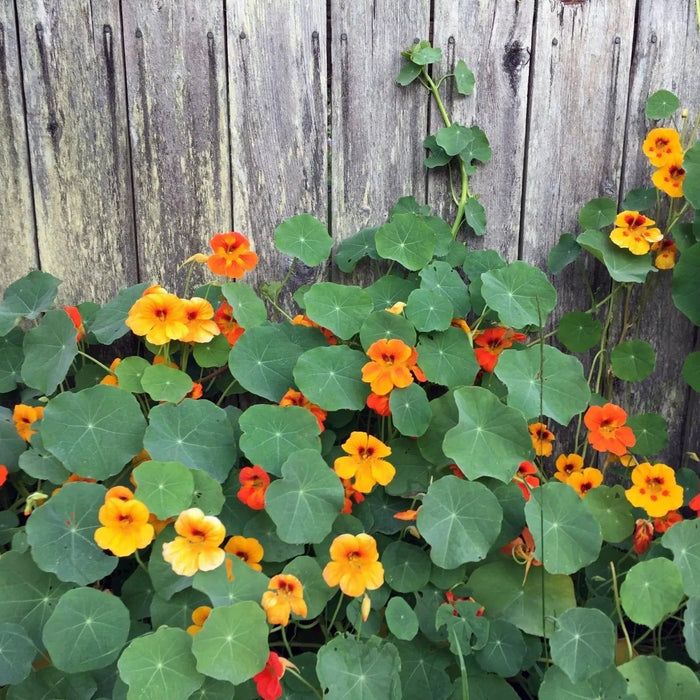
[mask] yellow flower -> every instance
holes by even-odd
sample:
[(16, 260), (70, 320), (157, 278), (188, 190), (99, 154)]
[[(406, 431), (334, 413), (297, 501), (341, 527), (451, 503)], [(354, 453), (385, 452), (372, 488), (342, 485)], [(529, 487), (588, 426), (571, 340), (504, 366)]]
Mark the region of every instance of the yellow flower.
[(653, 173), (651, 179), (656, 188), (664, 192), (673, 198), (679, 198), (683, 196), (683, 183), (685, 176), (685, 171), (682, 165), (683, 160), (681, 154)]
[(664, 239), (654, 243), (650, 249), (655, 253), (654, 264), (658, 269), (671, 269), (675, 266), (678, 249), (674, 241), (670, 239)]
[(683, 488), (676, 484), (674, 471), (667, 465), (660, 463), (652, 465), (646, 461), (635, 467), (632, 472), (632, 487), (626, 490), (625, 494), (628, 500), (633, 506), (643, 508), (650, 517), (659, 518), (665, 516), (669, 511), (679, 509), (683, 504)]
[(413, 349), (399, 339), (394, 338), (389, 340), (383, 338), (374, 342), (366, 352), (371, 361), (365, 364), (362, 369), (362, 381), (370, 383), (371, 391), (376, 394), (381, 395), (388, 394), (394, 387), (405, 388), (413, 382), (411, 368), (415, 363), (416, 355), (414, 355)]
[(40, 406), (35, 407), (18, 403), (14, 408), (13, 415), (13, 421), (19, 436), (27, 442), (29, 442), (32, 435), (38, 431), (31, 429), (34, 422), (41, 419), (43, 415), (44, 408)]
[(163, 345), (172, 340), (182, 339), (188, 332), (186, 308), (182, 300), (174, 294), (154, 292), (141, 297), (134, 303), (129, 312), (125, 323), (136, 335), (145, 336), (147, 341), (155, 345)]
[(193, 611), (191, 616), (193, 624), (186, 629), (188, 633), (193, 636), (200, 632), (204, 623), (207, 621), (212, 609), (210, 606), (199, 606)]
[(134, 499), (110, 498), (106, 499), (105, 504), (99, 509), (98, 518), (103, 527), (98, 528), (94, 534), (94, 541), (103, 549), (107, 549), (119, 557), (131, 555), (138, 549), (148, 546), (154, 538), (154, 528), (148, 523), (149, 512), (146, 506), (140, 501)]
[(683, 153), (679, 133), (673, 129), (669, 128), (655, 128), (650, 131), (642, 145), (642, 149), (652, 165), (656, 167), (662, 167), (670, 161)]
[(555, 478), (560, 481), (566, 483), (572, 474), (583, 470), (583, 458), (575, 453), (566, 455), (562, 454), (556, 459), (555, 466), (557, 471), (554, 475)]
[(343, 593), (354, 598), (363, 594), (367, 589), (375, 590), (382, 586), (384, 579), (384, 569), (380, 562), (375, 539), (369, 535), (361, 533), (357, 535), (344, 534), (335, 538), (330, 548), (331, 561), (327, 564), (323, 571), (323, 578), (330, 587), (338, 585)]
[[(231, 537), (227, 542), (224, 548), (225, 552), (231, 554), (244, 562), (251, 568), (257, 571), (262, 571), (262, 567), (259, 562), (263, 559), (264, 553), (264, 549), (258, 540), (254, 538), (248, 538), (236, 535)], [(229, 580), (233, 580), (233, 575), (230, 560), (226, 559), (226, 564)]]
[(303, 586), (297, 577), (287, 574), (280, 574), (272, 577), (268, 585), (268, 590), (262, 595), (261, 605), (265, 611), (269, 624), (287, 626), (291, 613), (304, 617), (307, 615), (307, 605), (303, 598)]
[(573, 472), (565, 482), (578, 492), (580, 497), (584, 497), (589, 490), (598, 486), (603, 482), (603, 475), (601, 471), (596, 468), (588, 467), (579, 471)]
[(214, 314), (214, 310), (212, 306), (206, 299), (195, 297), (188, 300), (183, 300), (186, 318), (185, 321), (188, 331), (186, 335), (180, 339), (184, 342), (207, 343), (215, 336), (219, 335), (221, 331), (217, 323), (213, 320)]
[(225, 558), (224, 550), (220, 548), (225, 536), (225, 529), (222, 523), (214, 516), (207, 516), (198, 508), (191, 508), (182, 512), (178, 517), (175, 523), (175, 529), (179, 536), (174, 541), (163, 544), (163, 557), (166, 562), (170, 563), (175, 573), (184, 576), (193, 576), (198, 570), (207, 571), (215, 569), (222, 564)]
[(334, 463), (334, 470), (341, 479), (355, 478), (354, 489), (362, 493), (369, 493), (377, 483), (385, 486), (393, 479), (396, 470), (393, 465), (383, 459), (391, 454), (391, 449), (375, 437), (363, 432), (353, 431), (348, 439), (341, 447), (349, 456), (338, 457)]
[(533, 446), (537, 456), (543, 456), (547, 457), (551, 455), (553, 447), (552, 444), (555, 439), (554, 434), (548, 430), (545, 424), (538, 422), (528, 426)]
[(659, 228), (651, 228), (656, 222), (636, 211), (623, 211), (615, 218), (615, 226), (610, 235), (610, 240), (620, 248), (628, 249), (633, 255), (642, 255), (648, 252), (651, 244), (661, 240), (663, 236)]

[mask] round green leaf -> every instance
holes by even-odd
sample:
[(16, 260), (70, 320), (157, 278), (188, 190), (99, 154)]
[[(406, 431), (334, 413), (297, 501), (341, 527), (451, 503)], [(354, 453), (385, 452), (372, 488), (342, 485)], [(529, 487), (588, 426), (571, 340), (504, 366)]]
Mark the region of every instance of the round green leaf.
[(120, 291), (117, 296), (105, 304), (102, 308), (98, 310), (89, 328), (90, 332), (94, 335), (98, 342), (104, 345), (109, 345), (129, 332), (129, 328), (125, 324), (129, 312), (134, 303), (142, 296), (143, 292), (149, 285), (146, 281)]
[(428, 582), (431, 570), (430, 558), (426, 552), (417, 546), (401, 541), (393, 541), (386, 548), (382, 554), (381, 560), (384, 567), (386, 583), (394, 590), (401, 593), (408, 593), (422, 589)]
[(474, 75), (463, 60), (459, 60), (456, 65), (454, 71), (455, 80), (458, 92), (463, 95), (470, 95), (473, 90), (475, 83), (475, 79)]
[(639, 656), (618, 667), (619, 672), (627, 679), (627, 691), (631, 697), (637, 700), (665, 700), (669, 698), (688, 699), (700, 697), (700, 682), (692, 669), (677, 662), (666, 661), (654, 656)]
[[(541, 407), (542, 413), (564, 426), (568, 424), (574, 416), (587, 408), (590, 400), (590, 390), (580, 361), (552, 346), (535, 345), (524, 350), (507, 350), (502, 353), (494, 371), (496, 375), (508, 388), (507, 402), (509, 406), (519, 409), (527, 418), (537, 418)], [(543, 378), (541, 378), (541, 369), (543, 365)]]
[(453, 459), (468, 479), (476, 479), (483, 476), (491, 476), (504, 482), (511, 480), (520, 462), (529, 459), (533, 449), (525, 418), (519, 410), (503, 405), (493, 393), (481, 387), (463, 387), (454, 391), (454, 399), (459, 415), (459, 423), (444, 434), (443, 449), (446, 455)]
[(222, 333), (207, 343), (195, 343), (193, 351), (193, 357), (198, 366), (202, 368), (220, 367), (226, 364), (228, 360), (230, 350), (230, 346), (226, 337)]
[(222, 486), (214, 479), (209, 475), (202, 471), (203, 470), (191, 470), (194, 482), (194, 491), (191, 502), (191, 507), (197, 507), (201, 509), (205, 515), (219, 515), (225, 502)]
[[(268, 588), (269, 578), (264, 574), (253, 569), (240, 559), (232, 555), (227, 555), (227, 564), (210, 571), (200, 571), (196, 573), (192, 582), (193, 588), (206, 594), (210, 600), (213, 607), (226, 606), (242, 601), (254, 601), (259, 603), (264, 592)], [(229, 563), (233, 580), (228, 577)], [(264, 558), (268, 561), (268, 554), (266, 549)]]
[(454, 310), (449, 299), (435, 292), (420, 288), (413, 291), (409, 295), (406, 310), (406, 316), (418, 331), (443, 331), (450, 327), (451, 320), (454, 316)]
[(315, 283), (304, 296), (307, 314), (312, 320), (341, 338), (348, 339), (358, 332), (366, 318), (374, 310), (374, 304), (370, 295), (357, 286), (339, 284), (328, 282)]
[(502, 509), (497, 499), (489, 489), (479, 482), (463, 480), (453, 476), (446, 476), (432, 483), (425, 496), (417, 520), (418, 530), (431, 547), (430, 557), (436, 565), (446, 569), (454, 568), (465, 562), (479, 561), (485, 557), (498, 536), (502, 520)]
[(277, 526), (277, 533), (282, 540), (293, 544), (316, 543), (320, 542), (328, 535), (335, 520), (343, 507), (344, 499), (344, 491), (341, 482), (320, 455), (315, 450), (302, 450), (291, 453), (282, 467), (282, 478), (271, 482), (265, 494), (265, 509)]
[(465, 149), (470, 143), (474, 137), (471, 129), (455, 122), (449, 126), (442, 127), (436, 134), (436, 142), (448, 155), (452, 156), (456, 155)]
[(67, 469), (81, 476), (102, 480), (119, 473), (127, 462), (142, 450), (146, 423), (138, 403), (130, 393), (114, 386), (99, 385), (76, 393), (65, 392), (52, 399), (45, 408), (40, 431), (44, 447), (62, 462)]
[(141, 378), (141, 382), (143, 389), (153, 401), (177, 403), (184, 398), (186, 394), (192, 390), (193, 380), (184, 372), (165, 365), (152, 365), (145, 369)]
[(616, 668), (612, 666), (592, 676), (588, 679), (577, 683), (572, 682), (563, 670), (557, 666), (552, 665), (547, 669), (539, 689), (539, 700), (633, 700), (633, 696), (628, 695), (626, 681)]
[(683, 630), (683, 634), (685, 642), (685, 647), (688, 654), (696, 663), (700, 661), (700, 598), (694, 597), (688, 600), (683, 616), (684, 625)]
[(305, 265), (313, 267), (328, 259), (333, 243), (325, 226), (314, 217), (308, 214), (301, 214), (287, 219), (275, 229), (274, 236), (275, 245), (280, 252), (300, 259)]
[(225, 411), (207, 400), (201, 399), (197, 400), (185, 399), (180, 405), (164, 404), (153, 407), (149, 414), (149, 425), (145, 433), (143, 446), (155, 460), (166, 462), (180, 462), (190, 469), (200, 469), (221, 483), (225, 480), (237, 456), (237, 452), (234, 435)]
[(602, 330), (602, 324), (588, 313), (578, 312), (571, 312), (563, 316), (560, 322), (557, 332), (557, 338), (565, 345), (567, 349), (573, 352), (585, 352), (599, 343)]
[(123, 652), (117, 664), (120, 678), (129, 685), (128, 700), (149, 700), (153, 698), (168, 698), (168, 700), (186, 700), (201, 686), (206, 678), (197, 670), (192, 652), (192, 637), (182, 629), (163, 627), (155, 632), (134, 639)]
[(395, 215), (390, 222), (378, 229), (375, 239), (377, 252), (382, 258), (394, 260), (409, 270), (419, 270), (426, 266), (431, 260), (436, 246), (435, 234), (430, 224), (425, 221), (423, 217), (410, 213)]
[(654, 369), (655, 355), (653, 348), (649, 343), (639, 340), (631, 340), (618, 345), (611, 351), (611, 360), (612, 370), (616, 377), (629, 381), (639, 381), (650, 375)]
[(369, 385), (361, 380), (362, 368), (369, 360), (365, 354), (344, 345), (335, 345), (315, 348), (307, 351), (299, 357), (294, 368), (294, 380), (299, 389), (311, 402), (320, 405), (324, 410), (332, 411), (343, 409), (359, 410), (364, 408), (369, 391)]
[(639, 562), (630, 568), (620, 588), (620, 596), (622, 607), (629, 618), (634, 622), (652, 628), (656, 627), (666, 615), (673, 613), (679, 606), (684, 594), (680, 571), (674, 563), (667, 559), (659, 557), (650, 560)]
[(543, 326), (548, 314), (555, 307), (557, 299), (556, 291), (542, 271), (522, 261), (516, 261), (506, 266), (483, 273), (481, 277), (482, 283), (481, 293), (487, 305), (499, 314), (500, 321), (512, 327), (521, 328), (528, 325)]
[(268, 631), (266, 616), (259, 604), (251, 601), (241, 601), (230, 606), (213, 608), (202, 629), (194, 638), (192, 644), (192, 651), (197, 660), (197, 669), (208, 676), (237, 685), (251, 678), (263, 669), (268, 658), (269, 652), (267, 639)]
[(261, 404), (250, 407), (241, 415), (239, 423), (243, 433), (240, 439), (240, 447), (248, 459), (274, 475), (280, 475), (282, 466), (289, 456), (301, 450), (313, 450), (318, 453), (321, 447), (318, 437), (320, 429), (318, 422), (313, 414), (306, 409), (294, 406), (274, 406)]
[(487, 672), (496, 674), (503, 677), (508, 677), (516, 675), (520, 669), (526, 654), (527, 646), (520, 630), (513, 624), (501, 619), (490, 620), (488, 640), (483, 648), (475, 651), (474, 658), (482, 669)]
[(418, 273), (421, 279), (421, 288), (434, 292), (447, 298), (451, 303), (456, 317), (465, 317), (470, 309), (468, 290), (466, 285), (458, 273), (448, 262), (434, 261)]
[(312, 619), (321, 614), (329, 601), (336, 595), (336, 589), (328, 586), (323, 578), (321, 567), (315, 558), (307, 556), (298, 556), (288, 563), (283, 569), (283, 573), (294, 575), (302, 582), (304, 599), (307, 604), (307, 618)]
[(416, 79), (421, 72), (421, 66), (410, 61), (406, 61), (403, 65), (396, 79), (397, 83), (403, 86), (408, 85)]
[(580, 234), (577, 239), (578, 244), (591, 253), (604, 264), (613, 280), (620, 282), (644, 282), (649, 272), (655, 271), (649, 255), (635, 255), (617, 246), (611, 242), (608, 235), (599, 230), (589, 229)]
[(366, 228), (361, 230), (357, 233), (344, 239), (338, 246), (333, 259), (340, 270), (347, 273), (352, 272), (359, 261), (365, 257), (373, 259), (379, 259), (375, 245), (375, 237), (377, 228)]
[(37, 652), (35, 645), (27, 635), (23, 627), (15, 623), (3, 622), (0, 625), (0, 686), (15, 685), (24, 680), (32, 670), (32, 664)]
[(8, 333), (20, 318), (37, 319), (41, 313), (48, 310), (51, 306), (56, 296), (60, 280), (45, 272), (34, 270), (9, 285), (4, 292), (3, 300), (0, 304), (0, 336)]
[(633, 533), (635, 525), (635, 520), (632, 507), (625, 497), (624, 488), (619, 485), (611, 487), (601, 485), (588, 492), (583, 500), (586, 509), (591, 513), (598, 523), (605, 541), (615, 543), (621, 542)]
[(615, 659), (616, 637), (616, 629), (610, 618), (601, 611), (591, 608), (574, 608), (563, 613), (557, 620), (557, 628), (550, 638), (550, 645), (553, 662), (563, 670), (574, 683), (582, 681), (612, 665)]
[(24, 357), (23, 348), (24, 334), (20, 328), (15, 328), (6, 335), (0, 338), (0, 393), (7, 393), (14, 390), (21, 379), (21, 368)]
[(425, 433), (432, 418), (432, 414), (428, 399), (423, 389), (418, 384), (414, 383), (404, 388), (395, 388), (390, 395), (390, 408), (395, 428), (404, 436), (419, 436)]
[(667, 90), (658, 90), (648, 97), (645, 108), (645, 113), (648, 118), (656, 120), (660, 119), (664, 119), (671, 116), (680, 106), (679, 98), (674, 94)]
[(417, 346), (418, 358), (418, 364), (429, 381), (447, 386), (454, 387), (473, 384), (476, 375), (480, 369), (475, 357), (474, 352), (465, 333), (460, 329), (451, 327), (442, 333), (435, 333), (430, 336), (422, 335)]
[(360, 330), (360, 341), (365, 352), (376, 341), (382, 339), (388, 340), (395, 338), (402, 340), (407, 346), (414, 347), (416, 340), (416, 331), (413, 325), (402, 315), (391, 313), (385, 310), (380, 310), (374, 312), (367, 317)]
[(407, 641), (414, 639), (418, 632), (418, 620), (416, 614), (403, 597), (394, 597), (389, 600), (385, 610), (385, 620), (390, 632), (399, 639)]
[(570, 264), (578, 258), (581, 249), (573, 234), (566, 232), (561, 235), (557, 244), (550, 250), (548, 258), (548, 268), (554, 275), (558, 275)]
[(700, 520), (694, 519), (692, 520), (685, 520), (675, 525), (664, 534), (661, 542), (663, 546), (673, 552), (673, 561), (680, 573), (685, 593), (688, 597), (700, 597)]
[(152, 366), (148, 361), (141, 357), (132, 356), (123, 359), (117, 366), (114, 371), (120, 388), (133, 393), (142, 393), (144, 390), (141, 382), (144, 372)]
[(242, 282), (230, 282), (222, 285), (221, 292), (231, 306), (236, 320), (241, 327), (248, 329), (263, 324), (267, 319), (267, 311), (264, 303), (257, 295), (252, 287)]
[(609, 198), (597, 198), (589, 201), (581, 210), (579, 217), (579, 223), (582, 229), (600, 229), (613, 223), (617, 213), (617, 203)]
[(642, 212), (649, 210), (656, 206), (657, 192), (658, 192), (655, 187), (648, 188), (638, 188), (630, 190), (623, 201), (621, 207), (622, 210), (628, 210)]
[(33, 328), (24, 335), (24, 359), (21, 369), (22, 380), (29, 386), (37, 389), (47, 395), (52, 394), (64, 378), (77, 354), (76, 331), (71, 318), (62, 310), (51, 310), (46, 312), (39, 326)]
[(119, 598), (109, 593), (91, 588), (76, 588), (65, 593), (58, 602), (51, 616), (47, 621), (43, 633), (43, 639), (54, 666), (63, 672), (72, 673), (103, 668), (109, 665), (116, 659), (127, 640), (129, 631), (130, 621), (129, 611)]
[(661, 415), (654, 413), (633, 415), (628, 419), (627, 424), (632, 430), (636, 438), (636, 442), (633, 449), (636, 454), (644, 455), (648, 456), (656, 454), (662, 450), (668, 443), (669, 438), (665, 420)]
[(682, 374), (685, 380), (692, 389), (697, 392), (700, 392), (700, 352), (693, 352), (687, 356), (684, 362), (682, 370)]
[(401, 301), (405, 302), (413, 289), (417, 288), (417, 282), (413, 279), (407, 279), (394, 275), (385, 275), (364, 290), (373, 298), (375, 311), (392, 307), (395, 303)]
[(85, 585), (92, 583), (110, 574), (117, 566), (119, 559), (105, 554), (94, 541), (94, 533), (99, 526), (98, 512), (103, 503), (106, 490), (102, 485), (83, 482), (66, 484), (43, 505), (32, 513), (26, 524), (26, 531), (33, 558), (39, 568), (56, 574), (59, 579)]
[[(464, 209), (466, 222), (477, 236), (483, 236), (486, 232), (486, 214), (483, 206), (479, 200), (474, 197), (470, 197), (467, 201)], [(459, 156), (468, 163), (472, 160), (473, 154), (471, 148), (474, 144), (474, 140)], [(490, 159), (490, 149), (489, 147), (487, 160)]]
[(535, 541), (536, 547), (536, 557), (541, 560), (546, 571), (555, 574), (571, 574), (598, 559), (602, 544), (602, 536), (600, 526), (584, 505), (576, 490), (564, 483), (550, 482), (532, 490), (529, 502), (525, 506), (526, 521)]
[(151, 460), (141, 463), (133, 472), (133, 477), (137, 485), (135, 493), (135, 498), (143, 502), (149, 510), (162, 520), (178, 515), (190, 506), (193, 497), (194, 485), (193, 472), (181, 463), (177, 462), (163, 462), (155, 460)]

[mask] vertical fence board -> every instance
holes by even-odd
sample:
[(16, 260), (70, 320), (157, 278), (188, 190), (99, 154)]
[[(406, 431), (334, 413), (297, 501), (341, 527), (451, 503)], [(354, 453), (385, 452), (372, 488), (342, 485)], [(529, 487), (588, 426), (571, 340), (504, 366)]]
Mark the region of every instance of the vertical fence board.
[(182, 292), (184, 275), (176, 275), (177, 267), (193, 253), (205, 250), (209, 239), (214, 233), (231, 229), (231, 215), (226, 102), (226, 72), (223, 6), (221, 2), (123, 0), (123, 10), (136, 226), (141, 277), (144, 281), (169, 283), (178, 280), (171, 291)]
[(410, 46), (416, 38), (427, 38), (429, 30), (429, 3), (425, 0), (409, 0), (399, 3), (370, 2), (366, 0), (331, 0), (333, 78), (332, 83), (332, 141), (331, 158), (333, 235), (337, 242), (365, 227), (378, 226), (385, 222), (392, 206), (401, 196), (412, 195), (422, 202), (426, 196), (422, 144), (427, 124), (427, 96), (422, 88), (414, 85), (404, 88), (394, 82), (403, 62), (400, 52)]
[(0, 128), (2, 135), (0, 139), (0, 170), (4, 181), (0, 189), (0, 259), (3, 263), (0, 273), (0, 290), (4, 290), (13, 281), (37, 266), (38, 260), (35, 239), (35, 229), (26, 135), (19, 50), (13, 2), (0, 3)]
[[(467, 0), (436, 0), (434, 18), (435, 29), (434, 44), (443, 49), (443, 60), (439, 67), (440, 74), (452, 73), (458, 60), (463, 59), (476, 77), (476, 88), (470, 97), (462, 97), (454, 90), (452, 81), (447, 82), (448, 88), (445, 92), (445, 105), (453, 120), (468, 126), (476, 125), (483, 129), (490, 141), (493, 153), (491, 162), (478, 168), (477, 172), (470, 180), (470, 189), (479, 196), (487, 216), (487, 234), (482, 239), (469, 235), (467, 244), (470, 249), (495, 248), (509, 261), (517, 258), (520, 223), (528, 89), (534, 4), (522, 2), (504, 3), (486, 3)], [(429, 180), (429, 202), (435, 205), (438, 214), (452, 221), (456, 212), (450, 196), (447, 179), (444, 174), (433, 171)], [(444, 125), (437, 109), (431, 109), (431, 134)]]
[[(698, 61), (691, 58), (698, 55), (700, 41), (694, 2), (662, 3), (640, 0), (637, 15), (637, 37), (632, 64), (629, 104), (630, 110), (626, 132), (626, 157), (623, 175), (623, 194), (634, 187), (652, 187), (650, 177), (653, 169), (642, 153), (641, 146), (647, 132), (656, 125), (645, 118), (644, 106), (648, 96), (659, 89), (669, 89), (679, 96), (683, 107), (688, 107), (691, 124), (700, 107), (700, 94), (698, 90)], [(670, 300), (671, 271), (661, 271), (650, 276), (648, 282), (650, 289), (639, 326), (640, 337), (651, 343), (655, 348), (657, 359), (654, 373), (642, 383), (635, 384), (626, 404), (634, 412), (643, 412), (651, 407), (666, 418), (669, 432), (669, 445), (660, 456), (670, 464), (679, 465), (684, 450), (683, 439), (685, 426), (685, 450), (700, 451), (700, 426), (698, 422), (698, 393), (688, 388), (681, 375), (683, 361), (694, 345), (695, 329), (691, 322), (675, 309)], [(665, 212), (658, 223), (664, 231)]]
[[(310, 213), (326, 224), (328, 219), (326, 110), (327, 90), (326, 27), (326, 5), (322, 0), (315, 0), (301, 4), (266, 1), (253, 3), (242, 0), (232, 0), (227, 3), (229, 61), (231, 152), (235, 229), (253, 239), (260, 259), (259, 267), (247, 278), (252, 282), (269, 282), (283, 278), (291, 261), (274, 250), (273, 231), (285, 219), (298, 213)], [(312, 272), (299, 263), (295, 271), (291, 287), (310, 282), (324, 274), (324, 267)]]
[(61, 4), (50, 0), (28, 0), (18, 4), (31, 164), (35, 199), (39, 253), (42, 269), (64, 280), (59, 297), (65, 301), (89, 300), (104, 301), (136, 278), (125, 112), (119, 0), (94, 3), (84, 0)]

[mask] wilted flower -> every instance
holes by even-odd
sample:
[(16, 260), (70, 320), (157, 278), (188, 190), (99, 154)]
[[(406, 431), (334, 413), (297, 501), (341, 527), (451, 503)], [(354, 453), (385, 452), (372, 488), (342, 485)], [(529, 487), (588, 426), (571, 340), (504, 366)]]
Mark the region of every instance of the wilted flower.
[(38, 420), (42, 419), (44, 408), (41, 406), (31, 406), (22, 404), (18, 404), (14, 407), (13, 416), (13, 421), (16, 429), (20, 437), (29, 443), (31, 436), (38, 431), (32, 429), (32, 425)]

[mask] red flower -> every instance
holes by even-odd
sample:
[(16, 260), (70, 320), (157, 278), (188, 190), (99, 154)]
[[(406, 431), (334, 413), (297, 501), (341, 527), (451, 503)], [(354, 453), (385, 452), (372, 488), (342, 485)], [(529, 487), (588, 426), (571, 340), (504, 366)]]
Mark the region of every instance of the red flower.
[(634, 446), (636, 439), (631, 428), (624, 425), (628, 414), (620, 407), (612, 403), (608, 403), (603, 406), (590, 406), (584, 417), (584, 423), (589, 430), (588, 440), (594, 449), (600, 452), (608, 451), (619, 456), (625, 455), (630, 447)]
[(682, 515), (675, 510), (670, 510), (665, 516), (654, 518), (654, 530), (658, 533), (664, 533), (675, 524), (682, 521), (683, 519)]
[(389, 404), (390, 394), (382, 395), (381, 396), (374, 393), (370, 393), (367, 398), (366, 403), (367, 407), (371, 409), (381, 416), (386, 417), (391, 415)]
[(8, 474), (8, 469), (4, 465), (0, 465), (0, 487), (4, 484), (7, 478)]
[(239, 480), (242, 485), (236, 496), (244, 503), (254, 510), (262, 510), (265, 506), (265, 492), (270, 482), (270, 477), (260, 466), (256, 465), (250, 467), (244, 467), (239, 474)]
[(700, 492), (695, 496), (694, 496), (688, 504), (689, 507), (697, 513), (695, 514), (700, 514)]
[(238, 232), (230, 232), (215, 235), (209, 242), (214, 253), (207, 258), (207, 264), (211, 271), (219, 275), (224, 275), (231, 278), (242, 278), (246, 271), (252, 270), (257, 265), (258, 257), (255, 253), (249, 250), (250, 244), (247, 238)]
[(533, 488), (540, 485), (539, 477), (531, 476), (537, 472), (536, 468), (530, 461), (523, 461), (520, 464), (513, 480), (520, 488), (526, 501), (529, 501), (530, 497), (530, 489), (528, 485)]
[(283, 676), (287, 666), (294, 666), (285, 659), (280, 658), (275, 652), (271, 651), (267, 661), (263, 670), (256, 674), (253, 678), (258, 693), (263, 700), (277, 700), (282, 694), (282, 688), (279, 681)]
[(512, 346), (513, 342), (521, 342), (526, 340), (526, 336), (511, 329), (501, 328), (493, 328), (480, 332), (477, 331), (474, 335), (475, 351), (476, 360), (484, 371), (493, 372), (497, 362), (498, 358), (502, 351)]
[(64, 306), (63, 309), (69, 316), (75, 327), (77, 332), (76, 338), (76, 342), (79, 342), (84, 335), (84, 328), (82, 324), (82, 318), (80, 313), (76, 306)]
[(466, 479), (465, 475), (464, 474), (459, 467), (455, 464), (451, 464), (447, 466), (453, 474), (455, 476), (460, 479)]
[(636, 522), (636, 526), (632, 537), (634, 549), (637, 554), (643, 554), (649, 547), (654, 536), (654, 527), (650, 521), (643, 519), (638, 519)]
[(243, 333), (245, 329), (240, 326), (235, 319), (232, 306), (224, 301), (214, 314), (213, 320), (215, 321), (221, 332), (227, 339), (232, 348)]

